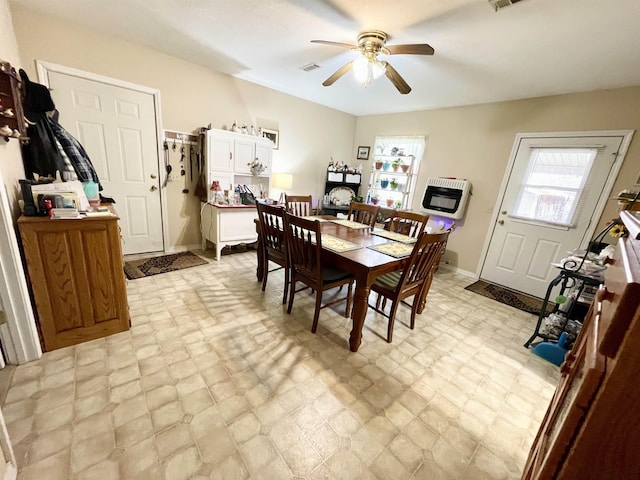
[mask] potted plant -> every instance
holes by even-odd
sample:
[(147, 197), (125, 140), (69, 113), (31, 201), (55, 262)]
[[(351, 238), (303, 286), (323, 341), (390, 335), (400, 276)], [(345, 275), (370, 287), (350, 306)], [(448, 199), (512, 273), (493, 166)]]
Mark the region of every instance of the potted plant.
[(382, 167), (384, 171), (390, 170), (389, 169), (391, 165), (388, 161), (384, 161)]
[(400, 166), (404, 164), (403, 160), (400, 158), (396, 158), (392, 163), (391, 165), (394, 171), (397, 171)]
[(387, 206), (390, 207), (393, 205), (394, 201), (392, 198), (387, 198), (386, 201)]
[(379, 201), (379, 195), (375, 194), (371, 197), (371, 203), (374, 205), (378, 205)]
[(400, 167), (403, 173), (407, 173), (410, 167), (410, 165), (408, 164), (404, 164), (404, 163), (400, 165)]
[(383, 164), (382, 160), (376, 160), (375, 163), (375, 168), (376, 170), (380, 170), (382, 168)]
[(389, 185), (389, 179), (387, 178), (382, 178), (380, 182), (380, 186), (382, 189), (386, 189)]
[(398, 209), (402, 207), (402, 202), (400, 200), (396, 200), (394, 204), (394, 208)]
[(393, 190), (397, 190), (398, 186), (398, 182), (397, 179), (393, 178), (390, 182), (390, 185)]

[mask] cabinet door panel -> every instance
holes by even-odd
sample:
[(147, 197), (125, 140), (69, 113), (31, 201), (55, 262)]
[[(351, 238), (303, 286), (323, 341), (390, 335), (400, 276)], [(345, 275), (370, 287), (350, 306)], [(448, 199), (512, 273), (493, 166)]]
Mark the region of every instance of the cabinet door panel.
[(236, 173), (247, 174), (251, 174), (249, 165), (255, 158), (255, 140), (249, 137), (247, 138), (236, 139), (234, 143), (235, 161), (234, 168)]
[(207, 145), (208, 145), (207, 152), (208, 169), (212, 171), (232, 173), (234, 169), (233, 151), (234, 139), (225, 136), (217, 137), (209, 134)]
[(18, 220), (29, 277), (36, 306), (36, 312), (41, 331), (45, 352), (127, 330), (129, 326), (129, 319), (119, 233), (116, 219), (53, 220), (32, 217)]

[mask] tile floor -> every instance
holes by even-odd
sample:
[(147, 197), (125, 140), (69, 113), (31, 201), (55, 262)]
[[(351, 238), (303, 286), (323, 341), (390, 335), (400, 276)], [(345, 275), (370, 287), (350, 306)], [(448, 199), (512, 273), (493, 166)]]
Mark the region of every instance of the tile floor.
[(127, 282), (132, 324), (131, 331), (45, 354), (40, 360), (17, 367), (2, 408), (18, 460), (20, 480), (95, 479), (395, 479), (517, 479), (557, 382), (558, 369), (521, 347), (534, 325), (534, 317), (462, 289), (472, 280), (441, 269), (433, 283), (426, 308), (413, 332), (404, 323), (409, 310), (401, 307), (392, 345), (385, 342), (386, 319), (370, 311), (364, 330), (364, 341), (358, 353), (348, 352), (349, 321), (341, 316), (342, 306), (322, 311), (317, 335), (310, 333), (313, 299), (306, 293), (298, 294), (292, 316), (281, 305), (282, 274), (272, 274), (265, 295), (255, 280), (255, 251), (221, 257), (221, 262)]

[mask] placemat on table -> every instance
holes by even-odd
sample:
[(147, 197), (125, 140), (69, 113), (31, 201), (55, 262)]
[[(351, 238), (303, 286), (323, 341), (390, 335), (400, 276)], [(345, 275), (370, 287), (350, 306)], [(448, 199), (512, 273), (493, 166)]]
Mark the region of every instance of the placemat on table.
[(328, 220), (318, 216), (304, 216), (300, 218), (302, 218), (307, 220), (323, 222), (327, 222)]
[(413, 237), (395, 232), (385, 230), (376, 228), (372, 233), (378, 236), (406, 244), (414, 243), (418, 240)]
[(387, 243), (378, 245), (370, 246), (368, 248), (393, 257), (400, 258), (408, 256), (412, 253), (414, 246), (411, 244), (396, 242), (389, 242)]
[(356, 222), (349, 220), (341, 220), (337, 219), (339, 220), (331, 220), (331, 222), (348, 227), (349, 228), (357, 229), (361, 229), (370, 228), (370, 226), (357, 222)]
[(344, 252), (358, 249), (362, 248), (361, 246), (333, 236), (325, 234), (323, 234), (321, 238), (322, 238), (322, 244), (323, 248), (326, 248), (336, 252)]

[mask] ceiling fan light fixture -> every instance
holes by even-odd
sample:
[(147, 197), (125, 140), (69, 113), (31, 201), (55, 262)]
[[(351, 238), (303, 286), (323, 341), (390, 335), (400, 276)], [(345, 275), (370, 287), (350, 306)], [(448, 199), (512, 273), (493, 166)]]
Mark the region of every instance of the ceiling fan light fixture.
[(381, 77), (385, 72), (386, 69), (383, 63), (381, 62), (374, 56), (369, 57), (361, 54), (357, 59), (353, 61), (353, 66), (354, 76), (359, 83), (366, 87), (374, 80)]

